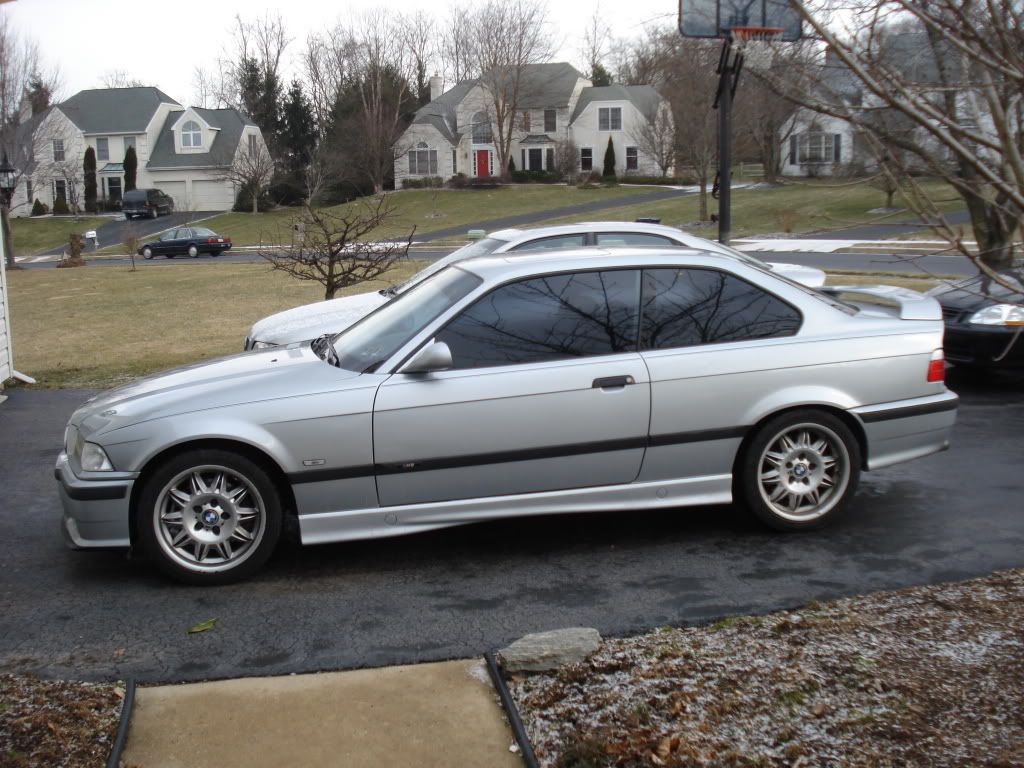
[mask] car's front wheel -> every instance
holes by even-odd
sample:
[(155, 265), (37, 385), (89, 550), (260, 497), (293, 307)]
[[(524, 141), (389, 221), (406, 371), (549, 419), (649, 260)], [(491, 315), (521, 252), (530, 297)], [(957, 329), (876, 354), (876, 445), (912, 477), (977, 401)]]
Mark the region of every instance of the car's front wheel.
[(147, 481), (140, 495), (136, 512), (136, 526), (142, 548), (162, 572), (173, 578), (190, 584), (207, 585), (223, 584), (247, 577), (260, 568), (271, 554), (280, 536), (282, 517), (280, 496), (272, 480), (264, 469), (246, 457), (218, 449), (202, 449), (183, 453), (165, 462)]
[(861, 460), (859, 444), (848, 426), (833, 414), (817, 409), (808, 409), (782, 414), (766, 422), (754, 435), (741, 458), (737, 495), (756, 516), (768, 525), (779, 530), (799, 530), (819, 527), (840, 514), (854, 493), (859, 479)]
[(150, 212), (150, 218), (155, 219), (159, 216), (159, 212), (157, 208), (153, 207)]
[(142, 254), (145, 259), (152, 259), (154, 255), (152, 249), (149, 247), (143, 247)]

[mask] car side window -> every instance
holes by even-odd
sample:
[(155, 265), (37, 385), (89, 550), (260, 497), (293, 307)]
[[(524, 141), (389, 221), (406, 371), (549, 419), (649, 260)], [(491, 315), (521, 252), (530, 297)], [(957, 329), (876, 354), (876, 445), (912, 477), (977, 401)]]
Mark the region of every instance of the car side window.
[(502, 286), (478, 300), (447, 325), (435, 338), (451, 348), (454, 369), (464, 369), (540, 362), (568, 358), (604, 355), (635, 351), (638, 326), (640, 270), (611, 270), (547, 276), (524, 280)]
[(693, 268), (644, 269), (642, 292), (641, 349), (661, 349), (796, 335), (803, 318), (795, 308), (755, 285), (724, 271)]
[(614, 232), (612, 233), (597, 233), (596, 238), (596, 246), (676, 246), (680, 244), (664, 236), (646, 233), (630, 232)]
[(185, 228), (177, 230), (177, 239), (191, 239), (194, 235), (192, 230), (188, 228)]
[(509, 249), (511, 251), (523, 251), (545, 249), (574, 248), (583, 247), (585, 235), (581, 233), (575, 234), (555, 236), (543, 238), (526, 242)]
[(169, 230), (159, 237), (161, 241), (169, 241), (177, 239), (177, 230)]

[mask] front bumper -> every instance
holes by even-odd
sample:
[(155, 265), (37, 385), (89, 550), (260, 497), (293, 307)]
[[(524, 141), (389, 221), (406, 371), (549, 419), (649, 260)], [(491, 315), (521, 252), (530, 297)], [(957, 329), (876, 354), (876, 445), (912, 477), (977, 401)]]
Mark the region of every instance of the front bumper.
[(117, 472), (116, 477), (100, 479), (84, 479), (76, 476), (69, 463), (67, 454), (63, 452), (58, 457), (54, 472), (63, 509), (61, 529), (68, 546), (74, 549), (97, 548), (118, 548), (129, 547), (131, 543), (129, 522), (131, 490), (136, 477)]
[(869, 471), (947, 450), (952, 429), (955, 423), (959, 400), (955, 393), (947, 391), (940, 394), (860, 407), (852, 411), (862, 423), (867, 441), (866, 467)]
[(988, 326), (946, 323), (943, 345), (946, 359), (955, 364), (971, 366), (997, 367), (1012, 369), (1024, 369), (1024, 331), (1017, 327)]

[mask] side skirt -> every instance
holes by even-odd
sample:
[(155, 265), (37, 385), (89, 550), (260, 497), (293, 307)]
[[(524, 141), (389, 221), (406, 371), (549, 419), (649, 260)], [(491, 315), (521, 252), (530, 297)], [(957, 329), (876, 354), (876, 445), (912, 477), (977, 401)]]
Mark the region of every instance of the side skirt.
[(471, 499), (434, 503), (326, 512), (299, 516), (302, 544), (315, 544), (403, 535), (462, 524), (516, 516), (580, 512), (621, 511), (728, 503), (732, 501), (732, 474), (723, 474), (679, 480), (650, 482), (576, 489), (551, 492)]

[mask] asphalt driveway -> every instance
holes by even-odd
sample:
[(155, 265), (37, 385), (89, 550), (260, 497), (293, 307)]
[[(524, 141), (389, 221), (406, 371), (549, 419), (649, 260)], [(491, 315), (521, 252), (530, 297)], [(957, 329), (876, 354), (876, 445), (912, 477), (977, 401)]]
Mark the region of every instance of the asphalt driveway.
[[(128, 236), (130, 226), (134, 231), (135, 235), (141, 239), (146, 239), (169, 228), (183, 225), (221, 214), (224, 211), (204, 212), (186, 211), (188, 212), (176, 212), (153, 219), (133, 219), (130, 223), (122, 217), (111, 219), (97, 228), (97, 238), (100, 248), (124, 242)], [(66, 243), (36, 255), (37, 256), (60, 256), (66, 249)], [(84, 255), (88, 258), (92, 243), (84, 247)]]
[[(952, 373), (950, 383), (963, 397), (951, 451), (867, 475), (846, 519), (823, 531), (798, 536), (769, 533), (730, 507), (551, 517), (489, 523), (395, 539), (305, 548), (285, 543), (258, 579), (212, 590), (179, 586), (161, 579), (146, 562), (116, 554), (66, 551), (58, 532), (60, 510), (51, 470), (67, 417), (87, 392), (11, 390), (0, 412), (0, 669), (89, 679), (137, 676), (144, 681), (174, 681), (368, 666), (472, 656), (531, 631), (570, 625), (593, 625), (606, 634), (620, 634), (661, 625), (708, 621), (732, 614), (764, 611), (842, 595), (974, 576), (1024, 564), (1024, 480), (1019, 457), (1024, 423), (1024, 380), (1020, 377), (972, 378)], [(188, 636), (189, 626), (214, 617), (218, 624), (210, 631)]]

